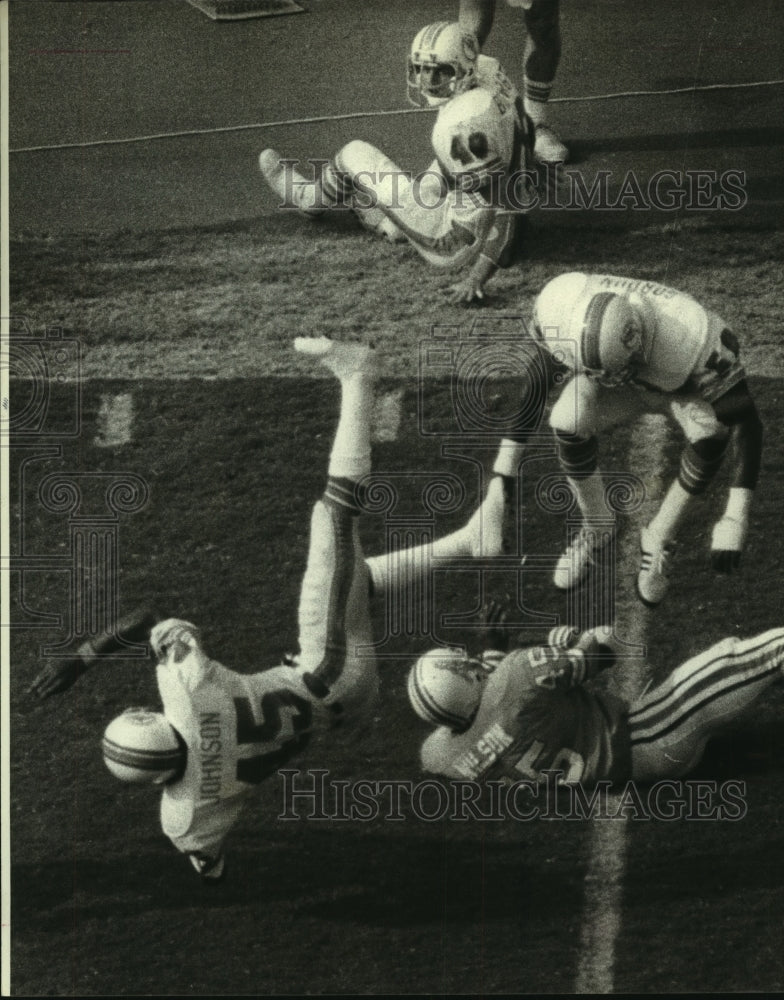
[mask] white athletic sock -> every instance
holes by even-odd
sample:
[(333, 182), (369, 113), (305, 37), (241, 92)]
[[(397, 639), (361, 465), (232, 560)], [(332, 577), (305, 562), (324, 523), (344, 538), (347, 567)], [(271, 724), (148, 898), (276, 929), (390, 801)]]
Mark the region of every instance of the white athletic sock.
[(502, 439), (500, 443), (498, 452), (492, 470), (494, 474), (516, 479), (518, 475), (520, 460), (524, 451), (524, 444), (510, 439)]
[(685, 490), (676, 478), (664, 498), (656, 514), (648, 526), (649, 531), (664, 543), (670, 542), (674, 539), (681, 520), (693, 496)]
[(605, 484), (601, 473), (598, 469), (588, 476), (577, 479), (568, 478), (569, 483), (576, 496), (585, 523), (589, 525), (597, 521), (605, 522), (615, 517), (614, 512), (608, 507), (605, 496)]
[(424, 578), (431, 570), (435, 561), (442, 563), (463, 558), (489, 558), (501, 554), (503, 546), (503, 523), (505, 507), (505, 497), (502, 475), (496, 475), (491, 478), (485, 499), (465, 525), (454, 532), (421, 546), (414, 546), (367, 559), (375, 594), (386, 592), (394, 587), (398, 588), (404, 583), (409, 585)]
[(358, 370), (341, 379), (341, 400), (340, 415), (329, 460), (328, 474), (333, 477), (340, 477), (358, 481), (371, 472), (371, 444), (370, 440), (372, 408), (374, 399), (373, 386), (373, 377), (364, 371)]

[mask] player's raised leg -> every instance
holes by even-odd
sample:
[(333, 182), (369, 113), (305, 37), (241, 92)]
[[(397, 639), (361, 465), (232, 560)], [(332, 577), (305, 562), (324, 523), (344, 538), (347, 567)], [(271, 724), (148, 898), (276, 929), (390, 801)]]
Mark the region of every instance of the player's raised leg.
[(295, 339), (295, 350), (322, 362), (341, 383), (340, 415), (331, 450), (325, 492), (313, 508), (308, 561), (302, 586), (299, 610), (299, 659), (297, 668), (310, 692), (341, 715), (363, 715), (377, 694), (377, 678), (369, 611), (369, 579), (357, 527), (360, 504), (360, 481), (371, 472), (370, 424), (375, 374), (373, 352), (366, 345), (336, 342), (323, 337)]
[(375, 595), (397, 592), (411, 588), (417, 592), (421, 581), (449, 562), (471, 558), (495, 558), (506, 550), (509, 521), (515, 509), (515, 487), (524, 446), (524, 441), (506, 438), (501, 441), (484, 498), (467, 522), (457, 530), (425, 544), (391, 551), (367, 559)]
[(697, 764), (709, 738), (751, 706), (768, 686), (782, 679), (784, 664), (784, 628), (776, 628), (746, 640), (733, 637), (725, 639), (679, 666), (665, 681), (647, 692), (631, 705), (629, 716), (633, 777), (645, 781), (684, 775)]
[(295, 158), (286, 158), (275, 148), (266, 148), (259, 154), (259, 168), (266, 182), (278, 199), (280, 209), (295, 209), (303, 215), (313, 218), (320, 216), (327, 210), (342, 204), (348, 207), (351, 193), (350, 185), (335, 169), (334, 162), (312, 161), (313, 173), (309, 178), (299, 169)]

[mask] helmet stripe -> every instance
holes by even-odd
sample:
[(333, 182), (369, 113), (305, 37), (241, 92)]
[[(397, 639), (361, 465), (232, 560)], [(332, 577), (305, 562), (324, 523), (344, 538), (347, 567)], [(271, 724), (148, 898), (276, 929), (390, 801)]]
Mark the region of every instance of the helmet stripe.
[(444, 21), (437, 22), (429, 26), (424, 35), (421, 46), (422, 50), (433, 49), (444, 29), (448, 27), (450, 22)]
[(615, 293), (603, 292), (593, 296), (586, 309), (580, 344), (583, 366), (588, 369), (599, 371), (602, 367), (600, 356), (600, 337), (602, 324), (605, 313), (610, 304), (616, 297)]
[(412, 683), (410, 689), (410, 693), (417, 709), (420, 714), (435, 724), (445, 725), (451, 728), (466, 726), (466, 719), (454, 713), (448, 711), (434, 701), (432, 697), (418, 677), (418, 670), (412, 676)]
[(109, 760), (122, 765), (140, 770), (161, 771), (177, 768), (181, 763), (182, 758), (181, 753), (178, 749), (164, 750), (148, 750), (125, 747), (105, 737), (102, 744), (103, 755)]

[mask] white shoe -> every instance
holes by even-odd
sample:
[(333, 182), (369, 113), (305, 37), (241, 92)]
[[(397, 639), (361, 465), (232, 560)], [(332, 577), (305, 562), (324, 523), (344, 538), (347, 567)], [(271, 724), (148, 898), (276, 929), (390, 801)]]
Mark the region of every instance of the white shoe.
[(610, 542), (614, 534), (614, 528), (608, 525), (604, 526), (583, 524), (557, 563), (553, 579), (554, 585), (561, 590), (568, 590), (579, 584), (587, 574), (590, 567)]
[(637, 593), (643, 603), (651, 607), (659, 604), (665, 595), (669, 585), (668, 575), (672, 555), (676, 545), (672, 542), (664, 542), (646, 527), (641, 530), (640, 544), (641, 552), (641, 566), (637, 579)]
[(549, 125), (545, 124), (539, 124), (535, 128), (534, 157), (542, 163), (562, 163), (567, 161), (569, 157), (569, 150)]
[(374, 374), (374, 350), (368, 345), (357, 342), (339, 342), (323, 336), (315, 338), (294, 338), (294, 349), (300, 353), (306, 354), (317, 359), (334, 373), (339, 379), (346, 378), (358, 370), (370, 375)]
[(282, 162), (283, 158), (280, 152), (272, 148), (263, 149), (259, 156), (259, 168), (266, 182), (281, 202), (281, 207), (290, 208), (295, 208), (302, 214), (309, 217), (315, 217), (323, 214), (324, 208), (303, 208), (298, 197), (304, 187), (313, 185), (298, 171), (294, 167), (290, 168), (290, 180), (286, 177), (287, 169)]

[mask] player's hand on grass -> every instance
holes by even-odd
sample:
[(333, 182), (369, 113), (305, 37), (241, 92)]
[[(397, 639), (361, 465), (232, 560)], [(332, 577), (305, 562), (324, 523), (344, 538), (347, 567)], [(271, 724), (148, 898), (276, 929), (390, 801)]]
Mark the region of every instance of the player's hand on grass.
[(711, 561), (713, 569), (718, 572), (728, 574), (732, 572), (738, 567), (747, 532), (747, 522), (724, 516), (714, 527), (712, 535), (711, 548)]
[(470, 276), (469, 276), (446, 289), (448, 301), (452, 304), (470, 304), (476, 302), (483, 302), (485, 298), (483, 288), (483, 283)]

